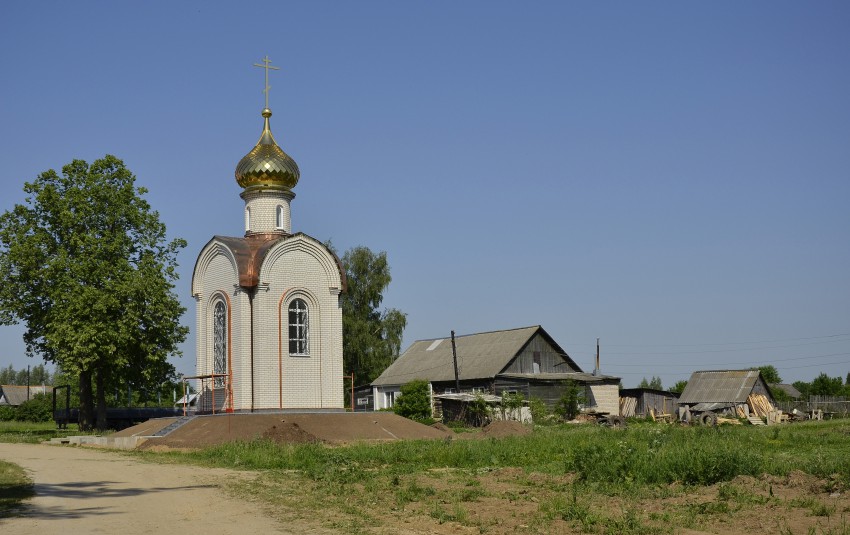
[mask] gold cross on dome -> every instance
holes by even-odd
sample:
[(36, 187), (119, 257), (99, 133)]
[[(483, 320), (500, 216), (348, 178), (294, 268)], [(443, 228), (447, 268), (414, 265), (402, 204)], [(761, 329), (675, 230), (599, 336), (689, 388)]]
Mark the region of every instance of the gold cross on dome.
[(271, 61), (267, 55), (262, 60), (264, 64), (263, 65), (256, 63), (252, 65), (265, 69), (265, 86), (263, 91), (265, 95), (265, 108), (269, 108), (268, 101), (268, 97), (269, 91), (271, 87), (268, 82), (268, 75), (269, 69), (276, 70), (280, 70), (280, 67), (275, 67), (270, 65)]

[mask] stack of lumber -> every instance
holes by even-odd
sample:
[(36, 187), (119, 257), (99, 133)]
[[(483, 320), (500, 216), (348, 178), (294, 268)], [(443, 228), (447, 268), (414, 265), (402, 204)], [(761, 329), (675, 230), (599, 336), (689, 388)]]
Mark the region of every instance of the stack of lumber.
[(736, 414), (738, 418), (746, 418), (749, 416), (743, 405), (736, 405)]
[(635, 412), (637, 403), (637, 398), (631, 397), (620, 397), (619, 401), (620, 405), (620, 415), (627, 417), (631, 417), (635, 416)]
[(776, 410), (769, 401), (766, 396), (759, 394), (750, 394), (747, 399), (751, 414), (755, 414), (760, 418), (766, 418), (770, 412)]

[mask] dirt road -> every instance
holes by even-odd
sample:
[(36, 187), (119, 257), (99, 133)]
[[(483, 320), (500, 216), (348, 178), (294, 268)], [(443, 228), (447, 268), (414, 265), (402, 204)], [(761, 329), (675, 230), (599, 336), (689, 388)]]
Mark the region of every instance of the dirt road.
[(249, 503), (229, 497), (220, 490), (219, 485), (230, 477), (251, 477), (240, 473), (223, 470), (173, 465), (148, 464), (114, 452), (68, 447), (21, 444), (0, 444), (0, 458), (24, 467), (35, 482), (36, 497), (28, 502), (28, 508), (23, 517), (0, 520), (0, 532), (21, 535), (80, 534), (99, 533), (129, 535), (159, 533), (244, 534), (249, 533), (303, 533), (303, 529), (281, 525)]

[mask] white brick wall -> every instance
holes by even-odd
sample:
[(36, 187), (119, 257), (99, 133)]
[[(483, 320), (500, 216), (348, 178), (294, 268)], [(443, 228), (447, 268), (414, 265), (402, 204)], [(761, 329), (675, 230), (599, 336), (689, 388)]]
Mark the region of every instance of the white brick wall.
[(614, 415), (619, 415), (619, 387), (615, 384), (610, 385), (600, 384), (590, 384), (589, 388), (591, 396), (591, 406), (595, 405), (598, 411), (603, 412), (607, 412)]
[[(255, 233), (265, 233), (280, 230), (291, 234), (291, 210), (290, 203), (294, 196), (292, 192), (276, 190), (267, 190), (261, 191), (253, 190), (244, 192), (241, 195), (245, 202), (245, 210), (250, 212), (250, 217), (246, 217), (246, 232)], [(281, 226), (277, 226), (277, 216), (278, 206), (282, 209)]]
[[(302, 408), (343, 408), (342, 317), (339, 296), (341, 280), (335, 259), (319, 241), (301, 234), (280, 241), (268, 253), (260, 270), (260, 284), (254, 298), (254, 372), (253, 409)], [(215, 295), (226, 296), (230, 303), (230, 344), (234, 410), (249, 410), (252, 406), (250, 334), (251, 324), (249, 295), (238, 286), (238, 276), (235, 259), (227, 246), (213, 239), (202, 251), (196, 264), (192, 289), (197, 305), (197, 375), (205, 375), (213, 372), (213, 341), (212, 308)], [(306, 357), (288, 356), (288, 304), (296, 297), (303, 299), (309, 305), (310, 356)], [(222, 408), (221, 391), (216, 391), (216, 405)], [(201, 403), (210, 406), (210, 395), (202, 396)]]

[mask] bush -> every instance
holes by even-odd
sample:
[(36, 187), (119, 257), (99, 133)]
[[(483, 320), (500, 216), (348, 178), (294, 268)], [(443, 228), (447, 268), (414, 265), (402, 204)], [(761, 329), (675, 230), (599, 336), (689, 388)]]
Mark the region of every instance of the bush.
[(431, 418), (431, 407), (429, 387), (429, 383), (424, 380), (415, 380), (406, 384), (401, 387), (401, 395), (395, 402), (393, 406), (393, 411), (399, 415), (411, 419), (423, 421)]
[(583, 396), (578, 385), (574, 381), (570, 380), (566, 382), (564, 393), (557, 403), (556, 408), (556, 413), (564, 419), (568, 421), (573, 419), (578, 415), (580, 403), (583, 401)]
[(0, 421), (11, 421), (15, 420), (16, 414), (16, 408), (6, 405), (2, 405), (0, 408)]
[(550, 417), (549, 419), (550, 414), (546, 405), (540, 398), (531, 398), (529, 401), (529, 407), (532, 417), (533, 424), (540, 425), (549, 423)]
[(15, 418), (17, 421), (36, 422), (47, 422), (52, 420), (52, 398), (44, 394), (36, 394), (33, 398), (21, 404), (17, 409)]

